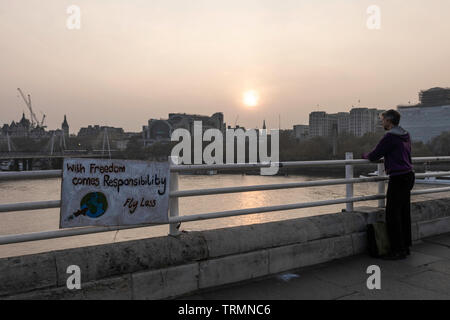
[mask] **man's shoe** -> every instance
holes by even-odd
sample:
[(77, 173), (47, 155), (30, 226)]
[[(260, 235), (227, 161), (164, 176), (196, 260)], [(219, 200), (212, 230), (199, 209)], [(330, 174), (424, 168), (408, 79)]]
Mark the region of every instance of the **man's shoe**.
[(406, 254), (404, 253), (389, 253), (389, 254), (382, 256), (381, 259), (386, 260), (401, 260), (406, 258)]

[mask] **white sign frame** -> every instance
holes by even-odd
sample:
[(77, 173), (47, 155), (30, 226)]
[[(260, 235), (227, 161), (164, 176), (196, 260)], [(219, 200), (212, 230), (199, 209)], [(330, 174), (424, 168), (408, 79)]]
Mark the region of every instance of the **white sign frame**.
[(130, 160), (75, 158), (65, 158), (63, 162), (61, 192), (60, 228), (69, 228), (85, 226), (124, 226), (159, 223), (168, 223), (170, 179), (170, 162), (157, 162)]

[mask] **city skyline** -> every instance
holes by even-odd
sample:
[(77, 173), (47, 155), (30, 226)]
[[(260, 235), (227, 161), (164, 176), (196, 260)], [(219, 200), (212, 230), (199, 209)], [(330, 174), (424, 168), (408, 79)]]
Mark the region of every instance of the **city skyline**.
[[(355, 1), (331, 0), (320, 2), (259, 0), (216, 2), (199, 0), (194, 3), (183, 1), (116, 1), (108, 4), (103, 1), (19, 1), (0, 4), (0, 27), (2, 58), (0, 62), (0, 117), (2, 124), (19, 120), (23, 110), (29, 118), (26, 107), (16, 91), (17, 86), (31, 94), (36, 114), (40, 119), (40, 110), (47, 115), (46, 122), (49, 129), (59, 128), (65, 113), (72, 133), (89, 124), (99, 123), (106, 126), (122, 127), (127, 131), (139, 132), (149, 118), (165, 118), (168, 113), (177, 112), (207, 115), (223, 111), (226, 123), (233, 126), (235, 122), (244, 127), (260, 127), (265, 118), (268, 128), (277, 128), (281, 114), (281, 128), (291, 128), (297, 124), (308, 124), (309, 112), (321, 110), (328, 113), (347, 112), (354, 106), (383, 109), (394, 108), (400, 104), (417, 103), (419, 90), (434, 87), (447, 87), (450, 82), (449, 66), (450, 45), (443, 41), (450, 30), (450, 23), (444, 15), (450, 10), (449, 1), (431, 0), (424, 9), (423, 1), (413, 0), (406, 5), (400, 1)], [(81, 30), (66, 29), (67, 7), (73, 3), (81, 8)], [(381, 9), (381, 29), (373, 30), (367, 29), (367, 8), (375, 3)], [(244, 105), (243, 97), (253, 90), (258, 94), (257, 105)]]
[[(338, 116), (344, 114), (350, 116), (354, 110), (369, 110), (379, 111), (375, 118), (378, 118), (380, 110), (376, 108), (371, 108), (361, 105), (352, 105), (348, 111), (338, 110), (334, 113), (330, 113), (321, 109), (314, 109), (308, 114), (308, 118), (305, 123), (295, 123), (290, 127), (281, 127), (280, 130), (295, 130), (295, 126), (309, 126), (311, 123), (311, 114), (323, 114), (327, 116)], [(127, 132), (136, 132), (134, 133), (142, 132), (142, 128), (146, 125), (141, 126), (140, 130), (134, 131), (124, 129), (124, 127), (120, 125), (112, 126), (101, 123), (82, 123), (75, 131), (66, 129), (69, 133), (77, 135), (80, 131), (94, 126), (117, 128), (123, 129)], [(403, 109), (409, 107), (413, 108), (417, 106), (421, 106), (419, 98), (418, 104), (411, 103), (411, 101), (407, 104), (394, 106), (393, 109)], [(208, 118), (210, 116), (203, 114), (198, 114), (186, 112), (173, 112), (168, 114), (170, 118), (170, 114), (184, 114), (190, 116), (195, 116)], [(24, 109), (22, 112), (21, 121), (15, 120), (10, 121), (18, 124), (25, 119), (30, 123), (31, 117), (27, 116), (27, 113)], [(253, 126), (244, 126), (237, 123), (237, 127), (249, 128), (253, 128), (257, 129), (260, 128), (260, 124)], [(50, 131), (61, 130), (61, 124), (53, 128), (44, 127)], [(149, 116), (148, 121), (155, 120), (164, 120), (168, 117), (163, 117), (157, 118)], [(427, 90), (421, 90), (419, 94), (424, 91), (430, 91), (436, 89), (450, 90), (450, 88), (431, 88)], [(64, 114), (64, 118), (62, 126), (67, 125), (66, 113)], [(226, 126), (234, 127), (233, 123), (229, 123), (225, 122)], [(265, 126), (267, 120), (264, 118), (261, 127)], [(221, 111), (216, 112), (224, 115), (224, 120), (226, 117), (225, 113)], [(274, 125), (268, 129), (278, 129), (278, 127)], [(0, 123), (0, 127), (4, 125), (10, 124), (6, 122), (4, 123)], [(441, 104), (438, 106), (443, 106), (447, 104)], [(315, 134), (319, 136), (323, 134)]]

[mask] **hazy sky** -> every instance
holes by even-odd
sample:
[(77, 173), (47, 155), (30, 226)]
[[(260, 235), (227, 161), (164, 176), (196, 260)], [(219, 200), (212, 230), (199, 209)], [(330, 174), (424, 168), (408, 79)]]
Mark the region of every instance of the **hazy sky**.
[[(0, 8), (0, 125), (19, 119), (26, 106), (18, 95), (17, 86), (32, 95), (35, 112), (40, 119), (42, 110), (46, 115), (49, 129), (59, 128), (66, 113), (71, 133), (77, 133), (81, 125), (96, 124), (124, 127), (126, 131), (140, 131), (150, 118), (167, 118), (168, 112), (183, 112), (210, 115), (219, 111), (224, 112), (226, 123), (233, 125), (239, 114), (238, 124), (249, 127), (261, 126), (264, 118), (270, 128), (278, 128), (278, 115), (281, 114), (281, 127), (288, 128), (295, 124), (308, 124), (308, 114), (315, 109), (330, 112), (347, 111), (361, 99), (361, 105), (378, 108), (390, 108), (402, 103), (417, 102), (419, 90), (437, 86), (450, 86), (450, 1), (444, 0), (219, 0), (1, 0)], [(70, 15), (66, 11), (71, 4), (81, 8), (81, 30), (70, 30), (65, 26)], [(378, 5), (381, 11), (380, 30), (372, 30), (367, 27), (369, 5)], [(252, 108), (242, 105), (242, 94), (249, 90), (256, 90), (260, 96), (259, 105)]]

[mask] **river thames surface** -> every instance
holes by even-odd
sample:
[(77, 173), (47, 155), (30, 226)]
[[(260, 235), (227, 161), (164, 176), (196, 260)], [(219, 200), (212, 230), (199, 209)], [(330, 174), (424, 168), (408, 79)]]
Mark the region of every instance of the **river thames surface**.
[[(302, 188), (284, 190), (262, 191), (210, 196), (179, 198), (180, 215), (186, 215), (267, 206), (343, 198), (345, 197), (345, 185)], [(167, 235), (169, 225), (159, 226), (110, 232), (88, 235), (6, 245), (0, 245), (0, 257), (13, 256), (59, 249), (107, 243)], [(252, 224), (339, 212), (345, 208), (345, 204), (256, 214), (185, 223), (181, 226), (181, 230), (192, 231), (221, 228)], [(333, 177), (323, 177), (319, 178), (299, 175), (278, 176), (230, 175), (219, 174), (213, 176), (191, 175), (180, 175), (179, 185), (181, 190), (237, 186), (270, 184), (329, 179)], [(53, 200), (60, 200), (61, 178), (54, 179), (9, 181), (0, 182), (0, 204), (8, 203)], [(0, 235), (19, 234), (55, 230), (59, 229), (59, 208), (39, 210), (1, 213)], [(361, 183), (354, 186), (354, 196), (377, 194), (377, 183)], [(435, 194), (417, 197), (412, 200), (420, 200), (439, 197), (450, 197), (450, 192)], [(355, 203), (355, 206), (377, 206), (377, 201)], [(438, 187), (430, 185), (416, 185), (415, 189)]]

